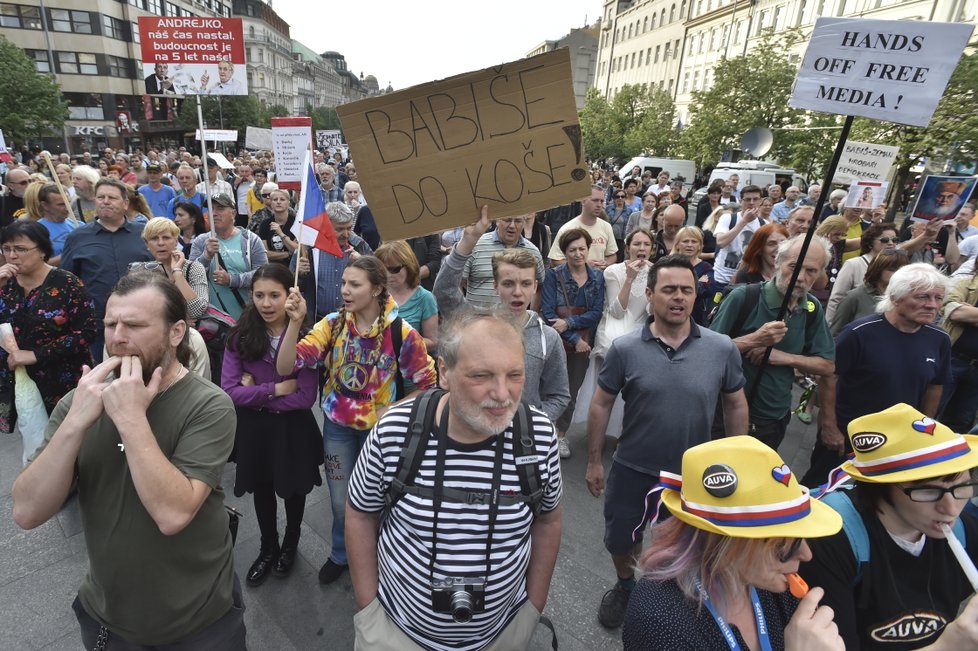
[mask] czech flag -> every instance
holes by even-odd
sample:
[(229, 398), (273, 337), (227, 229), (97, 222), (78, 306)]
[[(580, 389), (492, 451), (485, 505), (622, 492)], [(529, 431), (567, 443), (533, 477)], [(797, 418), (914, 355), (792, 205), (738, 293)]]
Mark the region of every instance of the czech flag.
[(344, 255), (339, 245), (330, 220), (326, 212), (321, 192), (314, 171), (310, 154), (307, 149), (305, 157), (304, 172), (301, 184), (300, 199), (297, 209), (296, 221), (298, 226), (300, 244), (304, 244), (333, 255), (341, 259)]

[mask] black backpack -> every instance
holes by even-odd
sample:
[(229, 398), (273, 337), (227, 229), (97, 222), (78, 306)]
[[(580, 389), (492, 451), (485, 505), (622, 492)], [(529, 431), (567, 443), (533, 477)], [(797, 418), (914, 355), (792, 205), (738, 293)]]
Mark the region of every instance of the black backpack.
[[(447, 392), (442, 389), (436, 388), (424, 392), (417, 397), (412, 406), (407, 434), (386, 499), (386, 512), (390, 511), (405, 493), (432, 499), (434, 495), (434, 488), (413, 485), (424, 458), (439, 401)], [(521, 494), (504, 494), (497, 497), (499, 505), (527, 504), (536, 517), (540, 512), (543, 495), (538, 465), (535, 459), (532, 463), (517, 463), (516, 467), (521, 489)], [(532, 455), (536, 458), (536, 451), (532, 432), (529, 408), (522, 400), (513, 421), (513, 453), (516, 460)], [(491, 493), (441, 487), (442, 499), (454, 502), (488, 504), (492, 498)], [(439, 436), (448, 436), (443, 431)]]

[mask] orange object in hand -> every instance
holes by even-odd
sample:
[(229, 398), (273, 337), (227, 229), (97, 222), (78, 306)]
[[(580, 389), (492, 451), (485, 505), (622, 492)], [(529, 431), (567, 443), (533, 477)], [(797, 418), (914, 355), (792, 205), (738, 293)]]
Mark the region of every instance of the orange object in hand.
[(805, 597), (809, 591), (809, 587), (805, 581), (796, 573), (786, 574), (788, 580), (789, 590), (794, 597), (801, 599)]

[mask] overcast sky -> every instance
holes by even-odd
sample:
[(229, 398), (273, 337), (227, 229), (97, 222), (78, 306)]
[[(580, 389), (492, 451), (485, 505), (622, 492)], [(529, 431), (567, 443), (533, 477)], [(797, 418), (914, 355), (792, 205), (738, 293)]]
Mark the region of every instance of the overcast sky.
[(290, 26), (292, 37), (317, 52), (338, 51), (344, 55), (350, 72), (375, 76), (382, 89), (390, 83), (398, 90), (426, 82), (522, 58), (526, 52), (546, 40), (560, 39), (571, 29), (594, 23), (601, 13), (602, 0), (458, 0), (372, 1), (336, 0), (321, 3), (314, 0), (274, 0), (273, 8)]

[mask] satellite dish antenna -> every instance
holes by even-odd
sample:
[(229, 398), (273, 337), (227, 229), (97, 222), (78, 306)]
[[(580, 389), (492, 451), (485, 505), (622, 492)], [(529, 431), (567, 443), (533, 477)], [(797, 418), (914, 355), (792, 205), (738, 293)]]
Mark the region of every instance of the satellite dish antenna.
[(747, 131), (743, 136), (740, 143), (742, 151), (755, 158), (759, 158), (765, 155), (770, 149), (773, 143), (773, 134), (771, 130), (763, 127), (757, 127)]

